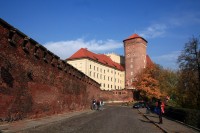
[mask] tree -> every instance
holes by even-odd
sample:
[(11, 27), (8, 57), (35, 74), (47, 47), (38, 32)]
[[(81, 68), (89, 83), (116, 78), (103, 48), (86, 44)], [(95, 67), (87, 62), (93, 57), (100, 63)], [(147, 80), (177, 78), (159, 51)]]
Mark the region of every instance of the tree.
[(189, 103), (191, 108), (200, 108), (200, 52), (199, 45), (200, 43), (198, 38), (193, 37), (193, 38), (188, 41), (185, 45), (185, 46), (183, 50), (178, 58), (178, 61), (180, 70), (179, 72), (180, 74), (178, 86), (178, 91), (180, 91), (179, 99), (180, 103), (184, 106), (187, 106)]
[(177, 72), (169, 69), (159, 68), (157, 80), (159, 81), (159, 86), (161, 93), (164, 93), (174, 100), (175, 100), (176, 96), (176, 90), (178, 81), (178, 77)]
[(149, 66), (146, 68), (137, 76), (137, 80), (132, 85), (140, 91), (140, 95), (144, 98), (143, 99), (147, 97), (148, 99), (154, 97), (158, 99), (162, 98), (166, 98), (166, 96), (170, 96), (171, 98), (175, 99), (177, 95), (176, 87), (177, 87), (178, 80), (178, 76), (176, 71), (168, 70), (170, 69), (165, 69), (161, 66), (157, 64), (153, 64), (155, 65)]
[(144, 99), (149, 99), (153, 97), (160, 98), (162, 94), (160, 92), (159, 87), (159, 83), (157, 79), (156, 80), (157, 73), (157, 69), (154, 64), (153, 66), (149, 66), (143, 70), (140, 74), (138, 74), (136, 79), (137, 79), (134, 83), (133, 81), (133, 86), (140, 92), (140, 96)]

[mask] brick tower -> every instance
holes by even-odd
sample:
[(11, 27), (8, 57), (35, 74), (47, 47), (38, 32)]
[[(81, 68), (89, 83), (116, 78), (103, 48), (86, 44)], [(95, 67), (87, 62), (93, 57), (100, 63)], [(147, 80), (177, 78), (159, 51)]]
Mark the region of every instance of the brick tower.
[(132, 83), (135, 79), (137, 74), (144, 68), (146, 67), (146, 53), (147, 41), (143, 38), (136, 34), (133, 34), (133, 35), (129, 37), (123, 41), (124, 45), (125, 61), (125, 88), (130, 89), (134, 89), (132, 85)]

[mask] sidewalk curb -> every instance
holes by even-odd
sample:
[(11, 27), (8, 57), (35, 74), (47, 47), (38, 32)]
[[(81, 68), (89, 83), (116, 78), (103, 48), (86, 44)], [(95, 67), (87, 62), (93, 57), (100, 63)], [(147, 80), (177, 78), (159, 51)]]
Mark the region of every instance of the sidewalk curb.
[(164, 116), (165, 118), (176, 122), (186, 126), (195, 130), (199, 132), (200, 132), (200, 129), (195, 127), (182, 122), (168, 117)]
[[(196, 131), (200, 132), (200, 129), (195, 127), (182, 122), (168, 117), (164, 116), (164, 118), (178, 123), (192, 129)], [(158, 126), (160, 125), (156, 123), (148, 118), (145, 114), (146, 113), (141, 112), (140, 109), (137, 109), (144, 117), (150, 121), (155, 125), (165, 132), (167, 133), (166, 129), (165, 131), (161, 126)]]
[(157, 127), (163, 131), (165, 133), (169, 133), (161, 127), (160, 128), (159, 124), (157, 124), (153, 121), (149, 119), (145, 114), (144, 116), (144, 112), (143, 114), (139, 109), (137, 109), (142, 115), (144, 117), (147, 119)]

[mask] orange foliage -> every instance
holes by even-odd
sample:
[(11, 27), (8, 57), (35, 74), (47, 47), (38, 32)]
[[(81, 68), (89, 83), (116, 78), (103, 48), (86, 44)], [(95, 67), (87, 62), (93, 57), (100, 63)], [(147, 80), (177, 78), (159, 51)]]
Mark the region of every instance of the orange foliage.
[(140, 74), (137, 74), (139, 75), (135, 78), (137, 79), (132, 85), (137, 89), (141, 91), (141, 95), (143, 96), (150, 97), (148, 98), (153, 97), (159, 98), (163, 96), (163, 94), (161, 94), (159, 86), (159, 81), (157, 80), (156, 79), (157, 70), (155, 66), (153, 65), (146, 67)]

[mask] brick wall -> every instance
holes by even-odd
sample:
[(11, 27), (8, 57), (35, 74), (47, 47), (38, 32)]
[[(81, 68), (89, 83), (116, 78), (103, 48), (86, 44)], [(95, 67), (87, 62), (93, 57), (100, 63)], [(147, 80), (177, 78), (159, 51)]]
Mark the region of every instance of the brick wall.
[(51, 52), (34, 40), (28, 37), (20, 31), (15, 28), (4, 21), (5, 20), (0, 19), (0, 121), (12, 121), (21, 119), (26, 118), (35, 118), (66, 112), (74, 111), (78, 111), (90, 108), (90, 105), (93, 98), (102, 100), (107, 101), (132, 101), (132, 95), (130, 91), (123, 90), (123, 93), (119, 91), (101, 91), (98, 83), (62, 60), (57, 56)]
[(30, 38), (4, 21), (0, 19), (0, 120), (7, 121), (22, 119), (26, 117), (30, 118), (41, 117), (58, 113), (67, 112), (77, 110), (81, 110), (89, 108), (92, 98), (97, 97), (100, 92), (100, 85), (95, 81), (91, 79), (70, 65), (59, 59), (59, 57), (50, 52), (46, 48), (39, 44), (34, 40)]
[(145, 40), (142, 38), (135, 38), (131, 39), (124, 41), (125, 60), (125, 78), (126, 88), (130, 89), (131, 87), (132, 89), (132, 83), (135, 79), (137, 75), (140, 71), (146, 67), (146, 48), (147, 44)]

